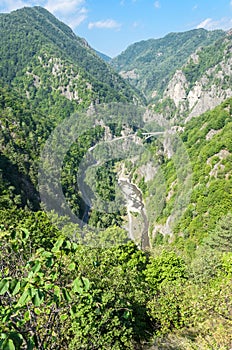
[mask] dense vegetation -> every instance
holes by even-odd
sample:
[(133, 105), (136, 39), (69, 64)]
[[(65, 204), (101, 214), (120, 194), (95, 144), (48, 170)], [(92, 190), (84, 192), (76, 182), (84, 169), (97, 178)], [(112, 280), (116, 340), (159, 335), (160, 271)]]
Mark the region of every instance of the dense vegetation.
[[(199, 81), (202, 77), (209, 69), (216, 68), (216, 71), (212, 74), (211, 79), (215, 85), (220, 84), (224, 90), (225, 89), (231, 86), (231, 74), (226, 74), (220, 79), (217, 75), (222, 69), (220, 64), (228, 64), (231, 57), (231, 49), (232, 45), (231, 40), (231, 34), (229, 35), (223, 40), (219, 40), (212, 44), (208, 46), (200, 48), (196, 53), (196, 58), (195, 63), (193, 59), (194, 58), (190, 58), (187, 63), (183, 68), (183, 72), (185, 75), (189, 84), (189, 89), (191, 89), (197, 81)], [(208, 71), (208, 77), (210, 74)]]
[(181, 33), (171, 33), (160, 39), (152, 39), (145, 41), (141, 41), (130, 46), (122, 53), (112, 60), (111, 64), (119, 72), (128, 72), (133, 71), (136, 76), (129, 79), (130, 83), (135, 86), (145, 94), (149, 99), (153, 98), (157, 99), (161, 97), (170, 79), (177, 69), (180, 69), (187, 61), (190, 55), (194, 53), (197, 49), (214, 43), (216, 40), (225, 36), (224, 32), (219, 30), (210, 32), (203, 29), (199, 29)]
[(20, 96), (17, 91), (6, 87), (0, 89), (0, 102), (1, 124), (0, 135), (1, 147), (0, 162), (1, 176), (0, 180), (1, 196), (1, 206), (6, 207), (18, 206), (19, 207), (27, 207), (31, 209), (39, 209), (39, 200), (36, 188), (37, 180), (37, 166), (40, 149), (54, 127), (56, 122), (54, 117), (47, 118), (47, 116), (43, 114), (39, 108), (32, 108), (31, 104), (29, 100)]
[(85, 245), (78, 245), (53, 226), (42, 211), (35, 214), (15, 210), (11, 211), (1, 210), (1, 234), (1, 270), (2, 278), (0, 283), (1, 319), (1, 349), (141, 349), (150, 342), (154, 336), (161, 349), (194, 349), (200, 346), (204, 349), (228, 349), (231, 345), (231, 325), (232, 299), (231, 270), (232, 257), (228, 247), (231, 243), (231, 213), (219, 221), (210, 241), (205, 241), (204, 245), (195, 252), (192, 258), (178, 251), (176, 244), (164, 245), (150, 254), (142, 252), (131, 242), (126, 242), (126, 235), (115, 228), (109, 229), (102, 233), (102, 242), (113, 235), (121, 236), (121, 241), (108, 248), (91, 248)]
[[(181, 130), (172, 145), (176, 151), (180, 142), (189, 158), (189, 164), (185, 163), (178, 168), (174, 157), (168, 157), (160, 138), (145, 139), (143, 133), (151, 130), (152, 125), (139, 118), (144, 109), (134, 105), (116, 104), (115, 110), (100, 108), (98, 102), (142, 101), (138, 94), (88, 47), (85, 41), (75, 36), (71, 30), (42, 8), (27, 8), (0, 16), (1, 34), (0, 143), (0, 348), (4, 350), (35, 349), (143, 350), (155, 345), (160, 349), (207, 350), (226, 350), (232, 348), (232, 213), (231, 135), (232, 98), (226, 101), (215, 109), (191, 120)], [(95, 147), (104, 137), (110, 139), (122, 138), (129, 134), (137, 137), (144, 150), (137, 164), (133, 162), (133, 155), (126, 163), (117, 151), (115, 159), (102, 156), (105, 162), (88, 174), (100, 199), (115, 202), (119, 201), (116, 185), (119, 168), (123, 165), (142, 193), (150, 224), (151, 249), (142, 251), (133, 241), (128, 239), (125, 224), (126, 211), (124, 205), (115, 213), (103, 213), (98, 197), (92, 209), (84, 203), (77, 182), (78, 169), (88, 150)], [(38, 188), (38, 167), (40, 154), (50, 134), (65, 118), (73, 114), (80, 126), (85, 124), (86, 113), (80, 113), (91, 104), (95, 114), (87, 120), (91, 126), (74, 140), (64, 159), (60, 181), (66, 199), (76, 216), (84, 219), (92, 227), (88, 230), (53, 212), (45, 212), (41, 206)], [(190, 166), (192, 177), (192, 190), (187, 207), (175, 223), (172, 237), (153, 230), (155, 226), (164, 224), (179, 204), (176, 199), (184, 190), (184, 173), (186, 166)], [(181, 45), (186, 42), (186, 56), (202, 43), (208, 43), (225, 34), (221, 32), (208, 33), (201, 30), (179, 34), (172, 34), (158, 42), (166, 47), (165, 40), (172, 41), (168, 55), (173, 55), (175, 39)], [(140, 169), (151, 160), (160, 166), (165, 184), (159, 182), (159, 172), (155, 179), (146, 180)], [(186, 70), (191, 83), (202, 74), (200, 69)], [(158, 200), (164, 205), (154, 220)], [(54, 164), (51, 156), (46, 166), (53, 168)], [(107, 115), (114, 110), (116, 118)], [(203, 62), (208, 58), (201, 52)], [(205, 67), (215, 63), (216, 57)], [(61, 205), (55, 197), (56, 206)], [(98, 148), (103, 153), (108, 149)], [(129, 154), (129, 144), (125, 151)], [(62, 139), (62, 131), (58, 136)]]
[(38, 7), (26, 8), (7, 14), (0, 15), (1, 43), (1, 72), (2, 82), (15, 86), (20, 92), (30, 97), (34, 105), (40, 104), (45, 112), (53, 112), (64, 117), (77, 108), (77, 104), (87, 107), (91, 101), (104, 102), (115, 100), (131, 101), (138, 98), (132, 88), (104, 62), (84, 40), (76, 36), (69, 27), (59, 21), (45, 9)]
[[(211, 112), (207, 112), (200, 117), (189, 122), (182, 136), (192, 163), (193, 175), (193, 190), (189, 206), (178, 228), (182, 232), (189, 237), (200, 239), (213, 229), (219, 218), (231, 210), (232, 202), (232, 188), (231, 157), (232, 149), (231, 134), (232, 122), (231, 118), (232, 114), (232, 99), (229, 99), (221, 105)], [(203, 126), (199, 129), (199, 125)]]

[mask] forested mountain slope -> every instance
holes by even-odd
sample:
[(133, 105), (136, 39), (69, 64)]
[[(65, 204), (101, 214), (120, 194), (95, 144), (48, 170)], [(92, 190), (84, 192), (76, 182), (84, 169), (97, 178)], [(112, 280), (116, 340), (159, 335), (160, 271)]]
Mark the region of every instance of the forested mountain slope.
[(39, 208), (39, 196), (36, 189), (37, 185), (37, 168), (40, 151), (42, 146), (57, 123), (56, 116), (44, 114), (38, 107), (32, 106), (32, 103), (27, 98), (20, 95), (17, 90), (0, 87), (0, 113), (1, 117), (0, 124), (0, 167), (1, 175), (0, 180), (1, 206), (6, 208), (19, 207), (24, 208), (25, 206), (34, 210)]
[[(39, 197), (36, 188), (39, 156), (43, 145), (51, 132), (62, 120), (77, 111), (86, 108), (91, 104), (116, 101), (131, 101), (142, 103), (142, 99), (131, 87), (100, 58), (84, 39), (77, 37), (70, 28), (58, 20), (41, 6), (14, 11), (9, 14), (1, 14), (0, 18), (1, 42), (0, 48), (1, 62), (0, 67), (1, 83), (1, 103), (0, 107), (1, 119), (0, 137), (1, 141), (1, 203), (8, 207), (13, 205), (35, 209), (39, 209)], [(89, 139), (94, 140), (94, 134)], [(87, 148), (88, 142), (83, 148)]]
[(89, 46), (86, 41), (76, 36), (69, 27), (58, 20), (46, 10), (40, 7), (19, 9), (8, 14), (1, 14), (0, 19), (1, 40), (0, 45), (2, 83), (9, 84), (15, 87), (23, 94), (32, 100), (34, 104), (38, 104), (42, 106), (45, 112), (53, 112), (64, 115), (66, 107), (66, 115), (76, 109), (78, 104), (87, 108), (91, 101), (102, 102), (117, 100), (131, 101), (138, 98), (132, 88), (103, 61)]
[(142, 41), (131, 45), (123, 52), (111, 61), (112, 66), (125, 78), (129, 80), (131, 84), (137, 87), (149, 100), (154, 99), (156, 100), (162, 97), (162, 94), (171, 78), (177, 69), (182, 67), (184, 63), (186, 63), (190, 55), (194, 53), (198, 48), (206, 46), (213, 43), (218, 39), (226, 36), (225, 32), (219, 30), (210, 32), (203, 29), (197, 29), (181, 33), (171, 33), (160, 39), (151, 39), (146, 41)]
[[(147, 211), (151, 217), (150, 224), (151, 235), (156, 241), (158, 236), (160, 239), (160, 232), (167, 240), (175, 236), (178, 240), (183, 241), (183, 247), (188, 248), (188, 244), (191, 249), (201, 243), (203, 238), (207, 236), (214, 228), (219, 219), (225, 215), (231, 210), (232, 204), (232, 143), (231, 139), (232, 121), (232, 99), (230, 98), (214, 109), (194, 118), (176, 133), (177, 139), (171, 134), (163, 138), (151, 137), (148, 141), (147, 147), (152, 149), (153, 154), (161, 168), (165, 179), (166, 189), (164, 192), (163, 204), (163, 208), (157, 216), (154, 222), (152, 218), (156, 205), (155, 201), (160, 197), (154, 196), (154, 199), (149, 197), (149, 190), (155, 186), (157, 194), (162, 193), (164, 181), (159, 184), (155, 176), (153, 180), (145, 180), (145, 190), (144, 194), (147, 205)], [(176, 147), (176, 153), (179, 153), (181, 149), (186, 151), (186, 157), (182, 156), (178, 162), (175, 159), (175, 154), (172, 147)], [(178, 204), (181, 208), (179, 219), (173, 224), (172, 220), (175, 216), (175, 212), (178, 211)], [(187, 173), (190, 180), (190, 184), (188, 189), (186, 189), (185, 173)], [(139, 167), (135, 171), (140, 174), (137, 178), (137, 184), (141, 183), (141, 171)], [(186, 192), (186, 198), (181, 197)]]
[[(210, 32), (202, 30), (170, 35), (157, 41), (149, 40), (143, 62), (143, 43), (136, 45), (139, 67), (145, 66), (145, 76), (139, 88), (150, 96), (154, 93), (155, 105), (144, 107), (139, 93), (108, 66), (83, 39), (78, 38), (70, 29), (41, 7), (33, 7), (0, 15), (1, 42), (0, 123), (0, 348), (4, 350), (78, 350), (143, 350), (147, 349), (174, 350), (223, 350), (232, 348), (232, 213), (232, 137), (232, 98), (225, 100), (230, 94), (231, 74), (231, 37), (222, 31)], [(80, 191), (79, 167), (98, 196), (92, 206), (84, 201), (84, 191)], [(216, 92), (206, 109), (214, 108), (214, 98), (218, 107), (199, 115), (202, 109), (193, 98), (195, 89), (204, 97), (207, 91)], [(41, 187), (51, 194), (51, 212), (40, 204)], [(40, 155), (46, 149), (42, 170), (56, 176), (43, 177), (42, 186), (38, 186)], [(155, 62), (160, 74), (155, 86), (146, 73)], [(62, 213), (67, 203), (78, 220), (73, 221)], [(195, 118), (190, 118), (188, 106), (194, 100)], [(115, 211), (106, 210), (105, 203), (112, 209), (117, 200), (121, 206)], [(120, 189), (128, 195), (124, 202), (117, 196)], [(57, 196), (56, 188), (61, 188), (64, 197)], [(46, 148), (48, 138), (53, 147)], [(177, 43), (181, 49), (176, 56)], [(83, 125), (82, 134), (77, 133)], [(138, 237), (131, 235), (135, 230)]]
[(97, 55), (103, 59), (105, 61), (109, 63), (110, 62), (112, 58), (107, 55), (105, 55), (105, 54), (98, 51), (96, 51)]
[[(232, 222), (231, 207), (232, 196), (231, 171), (231, 123), (232, 103), (231, 98), (212, 111), (191, 120), (179, 136), (189, 155), (192, 169), (192, 192), (189, 203), (170, 240), (170, 236), (162, 236), (162, 227), (175, 206), (175, 198), (183, 190), (181, 178), (177, 179), (174, 161), (162, 149), (160, 141), (153, 138), (144, 144), (162, 169), (167, 187), (164, 210), (154, 224), (151, 234), (153, 248), (144, 252), (127, 239), (126, 233), (122, 228), (114, 226), (102, 231), (98, 238), (101, 244), (96, 247), (89, 246), (93, 232), (89, 233), (89, 242), (78, 244), (79, 227), (67, 224), (62, 230), (58, 229), (59, 217), (51, 223), (45, 212), (17, 209), (17, 193), (12, 192), (9, 198), (3, 196), (0, 212), (0, 228), (1, 242), (0, 259), (1, 265), (0, 298), (1, 302), (0, 315), (0, 346), (4, 349), (62, 349), (143, 350), (148, 349), (193, 350), (201, 347), (205, 350), (215, 349), (222, 350), (229, 348), (232, 340), (231, 335), (232, 255), (231, 227)], [(28, 106), (24, 100), (10, 97), (9, 92), (4, 92), (6, 97), (4, 114), (13, 126), (12, 134), (3, 131), (4, 137), (10, 139), (8, 148), (2, 149), (12, 162), (17, 155), (17, 148), (21, 146), (32, 157), (28, 147), (33, 145), (46, 124), (33, 116), (30, 126), (34, 127), (33, 136), (29, 137), (28, 144), (22, 144), (21, 130), (16, 138), (16, 131), (24, 118), (19, 117), (22, 105), (27, 119)], [(141, 178), (141, 169), (135, 168), (133, 180), (142, 189), (145, 202), (148, 198), (146, 190), (154, 185)], [(13, 108), (13, 113), (17, 118), (6, 114), (12, 105), (18, 106)], [(22, 173), (24, 161), (23, 155), (18, 164)], [(11, 181), (12, 174), (5, 174)], [(29, 130), (25, 127), (25, 137)], [(1, 187), (8, 186), (5, 181)], [(39, 125), (35, 129), (34, 121)], [(90, 144), (85, 140), (88, 149)]]
[(177, 70), (172, 78), (166, 87), (162, 97), (155, 105), (154, 110), (168, 119), (173, 119), (173, 122), (189, 121), (192, 117), (198, 116), (206, 111), (212, 109), (232, 95), (232, 35), (228, 32), (225, 38), (221, 39), (210, 45), (199, 49), (193, 54), (189, 58), (187, 62), (182, 68)]

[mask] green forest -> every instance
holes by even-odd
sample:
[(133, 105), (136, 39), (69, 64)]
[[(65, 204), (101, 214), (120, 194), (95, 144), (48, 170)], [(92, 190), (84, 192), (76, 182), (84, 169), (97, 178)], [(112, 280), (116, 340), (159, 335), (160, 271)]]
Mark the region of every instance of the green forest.
[[(112, 64), (118, 72), (134, 70), (138, 78), (133, 78), (129, 79), (130, 83), (144, 93), (148, 100), (156, 100), (161, 97), (166, 85), (177, 69), (180, 69), (188, 60), (191, 55), (200, 48), (208, 47), (218, 41), (221, 50), (221, 41), (225, 36), (225, 32), (218, 30), (208, 32), (204, 29), (195, 29), (195, 30), (179, 33), (170, 33), (163, 38), (159, 39), (154, 39), (144, 40), (131, 45), (121, 54), (112, 60)], [(209, 57), (215, 57), (215, 51), (212, 49), (214, 54)]]
[[(224, 42), (225, 32), (199, 30), (178, 34), (172, 33), (162, 39), (138, 43), (134, 52), (130, 47), (110, 65), (101, 59), (95, 51), (65, 25), (43, 8), (35, 7), (0, 15), (1, 40), (0, 87), (0, 344), (0, 349), (7, 350), (83, 349), (88, 350), (229, 350), (232, 346), (232, 137), (232, 98), (227, 99), (214, 108), (186, 122), (182, 118), (178, 125), (170, 124), (171, 114), (159, 127), (149, 115), (169, 106), (172, 111), (172, 101), (163, 99), (163, 104), (149, 104), (151, 88), (157, 89), (162, 97), (164, 84), (181, 65), (189, 83), (194, 85), (210, 67), (217, 65), (224, 59), (223, 54), (231, 43), (231, 36)], [(62, 203), (50, 192), (53, 208), (46, 208), (41, 200), (39, 177), (41, 155), (51, 134), (67, 123), (67, 135), (75, 135), (63, 160), (59, 181), (66, 201), (77, 221), (70, 220)], [(141, 196), (137, 198), (148, 223), (149, 246), (143, 246), (129, 236), (130, 218), (135, 226), (140, 214), (125, 201), (121, 202), (121, 196), (118, 192), (118, 180), (120, 176), (135, 187)], [(157, 81), (152, 88), (146, 76), (146, 89), (142, 79), (135, 87), (113, 70), (121, 70), (120, 63), (124, 58), (129, 69), (136, 69), (138, 63), (148, 70), (156, 53), (168, 48), (162, 62), (157, 62)], [(78, 178), (79, 171), (91, 150), (100, 152), (104, 163), (97, 162), (87, 176), (98, 197), (90, 204), (86, 203)], [(114, 141), (132, 140), (142, 152), (138, 161), (130, 149), (131, 143), (122, 144), (122, 152), (116, 152), (114, 157), (108, 157), (108, 143), (115, 150)], [(168, 125), (174, 155), (168, 155), (166, 135), (157, 136)], [(57, 175), (55, 159), (48, 157), (46, 167)], [(175, 211), (179, 213), (167, 235), (164, 229)], [(198, 64), (191, 61), (190, 55), (201, 47)], [(65, 145), (61, 129), (57, 158)], [(144, 171), (151, 163), (155, 164), (151, 178)], [(107, 201), (118, 210), (102, 210), (103, 204)], [(69, 127), (70, 116), (76, 120), (78, 128)], [(178, 53), (181, 61), (176, 60), (174, 49), (179, 46), (182, 51)], [(137, 58), (136, 65), (129, 54), (132, 50)], [(87, 125), (80, 135), (74, 133)], [(128, 159), (124, 159), (124, 153), (128, 153)], [(49, 189), (49, 182), (43, 186)], [(187, 179), (190, 187), (186, 190)], [(144, 45), (149, 55), (144, 53)]]

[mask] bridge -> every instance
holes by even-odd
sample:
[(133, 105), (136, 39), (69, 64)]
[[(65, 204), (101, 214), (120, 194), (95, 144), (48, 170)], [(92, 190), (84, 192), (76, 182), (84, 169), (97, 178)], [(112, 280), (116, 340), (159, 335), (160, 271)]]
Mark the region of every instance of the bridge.
[(163, 135), (165, 133), (163, 132), (150, 132), (146, 133), (142, 133), (143, 136), (145, 136), (145, 140), (146, 140), (153, 136)]

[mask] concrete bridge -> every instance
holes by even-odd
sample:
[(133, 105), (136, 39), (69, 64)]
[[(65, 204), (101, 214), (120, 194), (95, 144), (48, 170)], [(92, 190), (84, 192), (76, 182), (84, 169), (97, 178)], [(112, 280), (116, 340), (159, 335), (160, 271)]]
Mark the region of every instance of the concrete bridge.
[(165, 133), (163, 132), (150, 132), (146, 133), (142, 133), (143, 136), (145, 136), (145, 140), (146, 140), (153, 136), (163, 135)]

